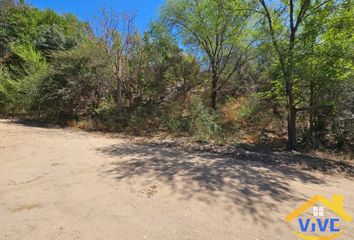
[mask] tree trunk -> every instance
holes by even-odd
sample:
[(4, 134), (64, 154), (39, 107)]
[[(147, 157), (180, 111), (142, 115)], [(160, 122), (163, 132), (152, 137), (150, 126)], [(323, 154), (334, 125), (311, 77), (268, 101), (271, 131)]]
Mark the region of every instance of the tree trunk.
[(296, 107), (294, 103), (293, 88), (292, 76), (293, 72), (293, 51), (295, 44), (295, 36), (296, 30), (293, 26), (293, 14), (293, 4), (292, 0), (290, 2), (291, 7), (290, 12), (291, 31), (290, 38), (288, 53), (288, 57), (286, 70), (285, 70), (284, 74), (286, 86), (287, 101), (288, 109), (288, 147), (287, 145), (288, 150), (295, 150), (296, 146), (296, 115), (297, 111)]
[(288, 150), (295, 150), (296, 146), (296, 115), (297, 111), (295, 106), (294, 103), (292, 87), (291, 77), (290, 73), (286, 78), (286, 86), (288, 111), (288, 144), (287, 146)]
[(121, 104), (122, 106), (121, 102), (122, 88), (122, 84), (120, 78), (117, 82), (117, 90), (116, 103), (116, 107), (118, 115), (122, 114), (121, 113), (122, 108)]
[(116, 79), (117, 83), (116, 102), (116, 108), (118, 116), (122, 115), (121, 114), (122, 108), (121, 100), (122, 96), (122, 86), (121, 69), (121, 59), (119, 58), (118, 62), (118, 66), (116, 68)]
[(310, 87), (310, 107), (311, 109), (309, 113), (309, 133), (311, 140), (311, 141), (313, 145), (314, 129), (314, 87), (313, 80), (311, 80)]
[(212, 73), (212, 87), (211, 92), (212, 90), (211, 95), (211, 105), (212, 109), (216, 110), (217, 109), (216, 105), (217, 95), (217, 87), (218, 77), (216, 73), (216, 70), (213, 70)]
[(296, 111), (295, 107), (290, 107), (288, 111), (288, 150), (295, 150), (296, 146)]

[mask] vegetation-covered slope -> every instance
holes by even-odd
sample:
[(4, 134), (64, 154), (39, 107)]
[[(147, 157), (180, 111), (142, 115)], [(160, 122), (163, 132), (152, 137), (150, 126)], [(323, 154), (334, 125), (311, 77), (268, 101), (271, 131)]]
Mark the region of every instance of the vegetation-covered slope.
[(134, 15), (129, 13), (117, 13), (112, 10), (103, 10), (95, 23), (98, 30), (94, 32), (88, 23), (81, 22), (72, 14), (59, 15), (50, 10), (39, 10), (22, 1), (0, 0), (0, 111), (3, 115), (29, 117), (64, 123), (79, 122), (80, 126), (94, 129), (127, 130), (136, 132), (162, 130), (177, 134), (190, 135), (199, 140), (240, 141), (240, 136), (252, 135), (254, 141), (281, 139), (287, 135), (289, 150), (300, 146), (352, 148), (354, 125), (354, 64), (354, 9), (350, 0), (333, 1), (317, 0), (292, 0), (280, 2), (261, 0), (256, 1), (240, 0), (168, 0), (162, 9), (160, 20), (151, 23), (147, 32), (140, 33), (135, 29)]

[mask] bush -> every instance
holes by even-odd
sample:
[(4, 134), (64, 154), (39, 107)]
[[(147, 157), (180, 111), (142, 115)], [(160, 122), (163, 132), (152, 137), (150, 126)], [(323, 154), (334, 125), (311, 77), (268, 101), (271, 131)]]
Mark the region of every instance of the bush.
[(183, 114), (184, 110), (183, 106), (180, 104), (176, 104), (174, 101), (173, 103), (169, 103), (165, 108), (166, 110), (162, 115), (164, 125), (167, 127), (168, 131), (169, 131), (176, 135), (181, 135), (181, 133), (187, 133), (189, 130), (189, 121), (188, 117)]
[(23, 112), (27, 113), (36, 112), (40, 107), (38, 104), (37, 99), (40, 98), (39, 93), (39, 85), (42, 79), (46, 76), (48, 68), (47, 62), (39, 51), (36, 51), (33, 46), (29, 45), (12, 45), (11, 47), (13, 52), (17, 57), (21, 59), (21, 66), (12, 66), (12, 71), (16, 72), (16, 74), (12, 74), (12, 78), (14, 79), (16, 88), (16, 96), (13, 98), (16, 103), (16, 109), (12, 109), (18, 112)]
[(112, 97), (108, 97), (103, 99), (102, 100), (98, 108), (94, 110), (94, 115), (95, 125), (96, 125), (98, 129), (102, 129), (113, 130), (117, 128), (117, 125), (115, 121), (117, 115), (116, 112), (114, 99)]
[(142, 106), (138, 106), (130, 115), (129, 113), (127, 125), (128, 125), (128, 130), (135, 132), (138, 132), (143, 129), (147, 127), (143, 125), (146, 120), (144, 116), (145, 114), (144, 108)]
[(8, 98), (8, 93), (6, 85), (8, 83), (9, 79), (9, 75), (7, 71), (1, 66), (0, 67), (0, 113), (5, 113), (6, 109), (5, 108), (8, 104), (9, 99)]
[(252, 95), (248, 97), (247, 97), (245, 101), (244, 105), (239, 108), (236, 113), (237, 115), (238, 116), (242, 118), (250, 118), (254, 116), (260, 109), (260, 101), (257, 95)]
[(209, 109), (205, 107), (201, 100), (198, 98), (192, 102), (190, 112), (191, 112), (190, 129), (191, 133), (193, 133), (194, 138), (199, 141), (204, 141), (216, 139), (220, 136), (221, 128), (218, 123), (218, 117), (216, 113)]
[(174, 116), (166, 119), (166, 125), (169, 131), (176, 134), (176, 133), (179, 134), (182, 132), (188, 132), (189, 128), (190, 128), (188, 118), (184, 117), (179, 115), (180, 116)]

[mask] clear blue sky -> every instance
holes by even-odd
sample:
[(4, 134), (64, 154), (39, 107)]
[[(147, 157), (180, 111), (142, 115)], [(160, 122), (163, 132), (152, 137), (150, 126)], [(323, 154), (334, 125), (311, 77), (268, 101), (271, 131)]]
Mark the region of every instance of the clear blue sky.
[(157, 18), (158, 16), (159, 7), (166, 1), (164, 0), (27, 0), (26, 2), (30, 4), (35, 7), (42, 9), (52, 9), (58, 13), (62, 14), (65, 13), (72, 13), (77, 16), (80, 20), (87, 21), (91, 23), (94, 19), (94, 16), (99, 14), (99, 10), (102, 6), (110, 8), (110, 7), (114, 8), (117, 12), (130, 11), (136, 12), (137, 16), (136, 23), (140, 33), (147, 29), (150, 21)]

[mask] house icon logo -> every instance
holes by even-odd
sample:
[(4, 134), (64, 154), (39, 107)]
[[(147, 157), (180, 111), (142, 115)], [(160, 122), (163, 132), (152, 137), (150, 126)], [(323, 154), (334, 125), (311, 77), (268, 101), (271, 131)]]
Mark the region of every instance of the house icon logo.
[[(351, 222), (352, 218), (349, 214), (344, 211), (343, 200), (343, 195), (333, 195), (331, 200), (319, 195), (316, 195), (304, 203), (284, 218), (288, 223), (295, 222), (296, 227), (300, 231), (292, 231), (296, 236), (304, 240), (331, 240), (340, 237), (344, 230), (340, 225), (341, 221)], [(306, 212), (311, 212), (312, 217), (308, 217), (304, 216)], [(336, 216), (329, 216), (334, 215)]]

